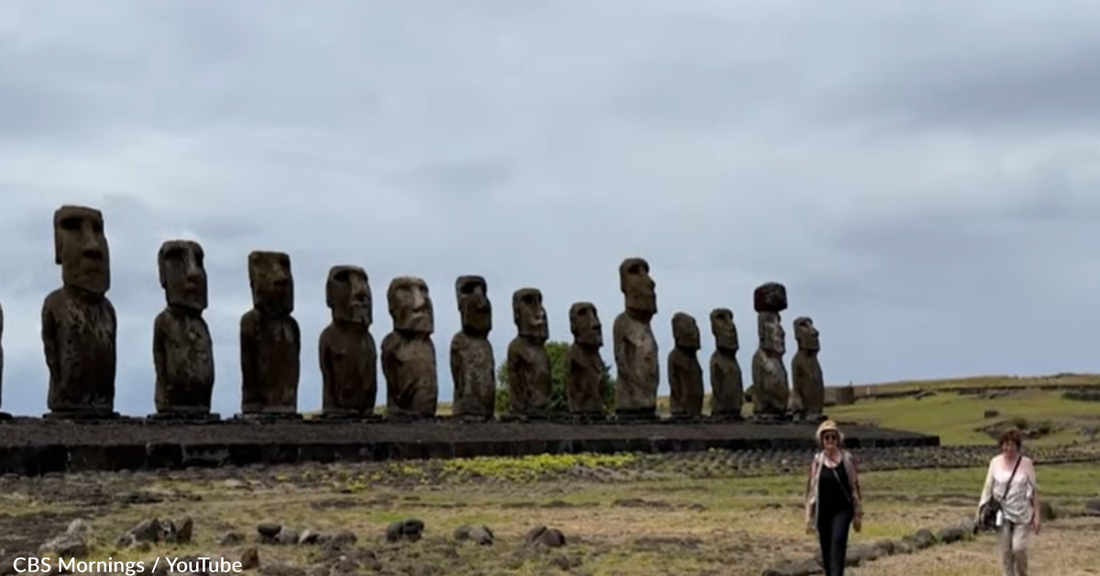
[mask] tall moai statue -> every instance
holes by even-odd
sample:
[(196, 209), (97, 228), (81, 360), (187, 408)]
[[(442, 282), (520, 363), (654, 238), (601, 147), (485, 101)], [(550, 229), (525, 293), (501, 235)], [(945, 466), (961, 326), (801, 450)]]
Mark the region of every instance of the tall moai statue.
[(788, 308), (786, 290), (782, 284), (770, 282), (757, 287), (754, 292), (754, 308), (758, 316), (758, 330), (759, 346), (752, 359), (752, 370), (753, 386), (752, 399), (754, 416), (762, 420), (787, 420), (790, 392), (787, 372), (783, 359), (785, 352), (785, 334), (781, 322), (780, 313)]
[(438, 382), (435, 347), (430, 337), (434, 331), (434, 311), (427, 284), (423, 279), (415, 277), (397, 277), (391, 281), (387, 292), (388, 310), (393, 322), (393, 330), (383, 340), (381, 347), (382, 367), (387, 386), (387, 418), (400, 420), (434, 418), (436, 414), (438, 403)]
[(252, 251), (248, 258), (248, 270), (254, 307), (243, 315), (240, 322), (240, 357), (242, 377), (242, 416), (249, 418), (301, 418), (296, 407), (300, 377), (301, 334), (298, 322), (293, 316), (295, 298), (294, 283), (289, 255), (283, 252), (265, 251)]
[(373, 300), (368, 275), (361, 266), (338, 265), (330, 268), (326, 282), (326, 303), (331, 312), (331, 322), (321, 333), (318, 340), (318, 360), (322, 377), (322, 418), (343, 418), (370, 419), (374, 417), (378, 389), (377, 374), (377, 347), (370, 330), (373, 320)]
[(215, 378), (212, 338), (203, 314), (208, 305), (208, 284), (204, 261), (204, 250), (197, 242), (185, 240), (171, 240), (163, 243), (158, 252), (159, 282), (165, 293), (166, 307), (155, 318), (153, 329), (153, 354), (156, 377), (155, 398), (156, 413), (150, 418), (181, 418), (214, 419), (218, 416), (211, 413), (212, 396)]
[(715, 339), (716, 349), (712, 354), (709, 363), (711, 386), (711, 416), (716, 419), (727, 420), (742, 420), (744, 393), (742, 370), (736, 357), (739, 348), (739, 338), (732, 311), (725, 308), (716, 308), (710, 314), (711, 331)]
[(794, 320), (795, 336), (798, 348), (792, 360), (792, 408), (799, 419), (816, 423), (824, 418), (825, 387), (822, 369), (818, 357), (820, 349), (819, 333), (810, 317), (800, 317)]
[(670, 394), (670, 416), (675, 419), (696, 419), (702, 416), (704, 396), (703, 371), (697, 356), (701, 343), (701, 335), (695, 318), (683, 312), (678, 312), (672, 316), (671, 323), (674, 341), (674, 346), (667, 358), (669, 374)]
[(487, 283), (483, 277), (470, 275), (457, 278), (455, 285), (456, 299), (461, 319), (461, 329), (452, 338), (450, 352), (450, 365), (454, 390), (453, 415), (461, 419), (488, 420), (494, 418), (496, 391), (495, 362), (493, 349), (488, 337), (492, 329), (492, 308), (487, 292)]
[[(2, 306), (0, 306), (0, 408), (2, 408), (3, 402), (3, 373), (4, 363), (3, 340), (4, 319)], [(0, 411), (0, 420), (10, 419), (11, 415), (7, 413)]]
[(117, 359), (117, 318), (115, 310), (106, 295), (110, 287), (110, 255), (101, 211), (89, 207), (64, 205), (54, 213), (55, 263), (61, 265), (63, 286), (49, 294), (44, 300), (41, 318), (41, 336), (49, 373), (48, 418), (118, 418), (114, 406)]
[(507, 356), (508, 381), (511, 416), (530, 419), (542, 419), (549, 416), (552, 398), (552, 384), (550, 362), (545, 346), (549, 336), (549, 330), (541, 292), (534, 288), (522, 288), (514, 292), (512, 302), (514, 320), (518, 334), (509, 344)]
[(616, 397), (616, 414), (619, 419), (653, 419), (657, 417), (656, 409), (657, 391), (660, 380), (660, 370), (657, 343), (649, 323), (657, 311), (655, 283), (651, 277), (649, 264), (643, 258), (627, 258), (621, 264), (619, 270), (621, 291), (625, 300), (625, 310), (616, 317), (613, 326), (614, 355), (617, 370)]
[(567, 352), (566, 396), (570, 413), (582, 420), (598, 419), (605, 417), (605, 406), (603, 384), (605, 365), (600, 353), (603, 344), (602, 325), (595, 305), (589, 302), (577, 302), (572, 305), (569, 312), (570, 329), (574, 339)]

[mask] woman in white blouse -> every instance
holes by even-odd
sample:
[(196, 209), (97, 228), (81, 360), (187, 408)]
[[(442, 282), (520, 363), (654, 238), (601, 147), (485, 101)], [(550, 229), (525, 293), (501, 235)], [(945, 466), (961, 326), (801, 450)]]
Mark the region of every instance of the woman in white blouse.
[(1037, 534), (1040, 529), (1039, 497), (1035, 471), (1032, 459), (1019, 453), (1022, 445), (1019, 431), (1009, 430), (1000, 436), (1001, 453), (991, 459), (979, 503), (979, 510), (992, 499), (996, 499), (1000, 505), (995, 524), (999, 534), (997, 549), (1003, 576), (1028, 576), (1028, 561), (1027, 550), (1031, 536)]

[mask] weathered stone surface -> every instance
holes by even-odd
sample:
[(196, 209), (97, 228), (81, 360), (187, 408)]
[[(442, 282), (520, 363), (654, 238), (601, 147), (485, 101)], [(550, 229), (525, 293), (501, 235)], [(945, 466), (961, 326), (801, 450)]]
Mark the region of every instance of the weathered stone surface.
[(570, 412), (578, 416), (591, 418), (604, 415), (605, 410), (602, 386), (605, 364), (600, 353), (603, 344), (602, 325), (595, 305), (589, 302), (577, 302), (572, 305), (569, 312), (570, 329), (574, 339), (567, 353), (566, 394)]
[(670, 413), (673, 418), (696, 418), (701, 416), (704, 396), (703, 371), (696, 354), (701, 346), (701, 336), (696, 320), (686, 313), (679, 312), (674, 314), (671, 321), (674, 340), (674, 347), (668, 357), (668, 363), (670, 390)]
[(741, 419), (744, 401), (744, 388), (742, 371), (736, 356), (739, 349), (739, 339), (732, 311), (725, 308), (717, 308), (710, 313), (710, 321), (712, 333), (715, 339), (716, 349), (711, 355), (709, 367), (712, 393), (711, 400), (711, 414), (717, 417), (733, 419)]
[(619, 270), (621, 291), (625, 300), (625, 311), (618, 315), (613, 325), (613, 341), (617, 376), (616, 387), (616, 413), (621, 417), (653, 418), (656, 414), (657, 389), (660, 381), (660, 372), (657, 343), (649, 323), (657, 311), (655, 283), (651, 277), (649, 264), (643, 258), (628, 258), (621, 263)]
[(171, 240), (163, 243), (158, 253), (159, 280), (166, 297), (166, 308), (155, 318), (153, 330), (153, 352), (156, 377), (155, 406), (158, 414), (167, 415), (204, 416), (210, 414), (215, 375), (212, 340), (208, 326), (202, 315), (208, 304), (208, 285), (204, 262), (204, 250), (197, 242), (185, 240)]
[(422, 278), (404, 276), (395, 278), (391, 281), (387, 293), (388, 308), (393, 324), (393, 330), (384, 339), (381, 346), (382, 366), (387, 388), (387, 416), (398, 419), (430, 418), (435, 416), (438, 404), (438, 380), (436, 364), (436, 352), (431, 336), (434, 331), (434, 309), (427, 284)]
[(461, 330), (452, 338), (450, 353), (450, 365), (454, 388), (453, 415), (464, 418), (489, 419), (494, 416), (496, 383), (494, 351), (488, 337), (492, 329), (492, 306), (488, 295), (487, 284), (483, 276), (459, 276), (455, 285), (457, 302), (462, 324)]
[(519, 332), (509, 345), (507, 357), (508, 381), (511, 413), (516, 416), (532, 418), (548, 417), (552, 396), (552, 384), (549, 359), (545, 347), (549, 334), (549, 329), (541, 292), (534, 288), (522, 288), (514, 292), (512, 302), (515, 324)]
[(819, 334), (810, 317), (799, 317), (794, 322), (795, 335), (798, 348), (792, 360), (792, 382), (791, 407), (796, 416), (801, 419), (815, 421), (823, 418), (825, 398), (825, 385), (821, 366), (818, 357), (820, 350)]
[(386, 534), (386, 540), (389, 542), (407, 541), (414, 542), (421, 539), (425, 526), (423, 521), (413, 518), (393, 522), (387, 527)]
[(326, 284), (326, 302), (331, 311), (331, 322), (321, 333), (318, 344), (318, 357), (322, 378), (323, 396), (322, 415), (330, 417), (370, 417), (374, 412), (378, 392), (376, 343), (370, 331), (373, 320), (373, 300), (368, 274), (359, 266), (339, 265), (330, 268)]
[(779, 313), (785, 311), (788, 307), (787, 293), (784, 285), (773, 282), (768, 282), (757, 287), (754, 291), (754, 310), (759, 313), (762, 312), (768, 312)]
[(269, 415), (292, 416), (297, 414), (297, 399), (300, 375), (301, 334), (298, 323), (292, 315), (294, 308), (294, 283), (290, 258), (285, 252), (253, 251), (248, 256), (248, 269), (254, 307), (243, 315), (240, 322), (240, 357), (242, 376), (242, 414), (247, 415)]
[(114, 410), (115, 383), (117, 360), (117, 319), (115, 309), (106, 296), (110, 286), (110, 261), (108, 241), (104, 233), (104, 218), (99, 210), (87, 207), (66, 205), (58, 209), (54, 215), (55, 263), (61, 265), (63, 286), (45, 297), (42, 309), (41, 334), (49, 375), (48, 408), (52, 417), (118, 417)]
[(535, 547), (542, 546), (550, 548), (557, 548), (566, 545), (566, 539), (564, 535), (560, 530), (553, 528), (548, 528), (545, 526), (537, 526), (528, 532), (525, 539), (528, 545)]
[(754, 416), (765, 419), (785, 418), (788, 413), (790, 394), (787, 371), (783, 361), (785, 350), (785, 333), (782, 327), (780, 316), (777, 312), (758, 312), (758, 330), (759, 346), (752, 359), (753, 397), (752, 396)]

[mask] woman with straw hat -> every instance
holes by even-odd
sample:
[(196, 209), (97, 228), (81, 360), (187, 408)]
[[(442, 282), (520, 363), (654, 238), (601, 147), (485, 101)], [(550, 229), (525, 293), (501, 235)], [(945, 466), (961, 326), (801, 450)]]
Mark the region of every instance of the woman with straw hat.
[(859, 532), (862, 526), (862, 496), (859, 483), (857, 463), (851, 454), (843, 448), (843, 435), (835, 422), (828, 420), (819, 425), (816, 436), (821, 450), (816, 452), (811, 462), (806, 492), (805, 517), (807, 534), (817, 533), (822, 557), (822, 564), (825, 576), (842, 576), (845, 568), (847, 545), (850, 527)]

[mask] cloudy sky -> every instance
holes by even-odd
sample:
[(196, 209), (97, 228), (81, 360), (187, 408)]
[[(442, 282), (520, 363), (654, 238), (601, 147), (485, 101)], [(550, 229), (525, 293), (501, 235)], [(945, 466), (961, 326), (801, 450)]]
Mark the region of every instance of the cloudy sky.
[(792, 306), (783, 316), (791, 358), (794, 317), (811, 315), (821, 332), (823, 369), (830, 384), (999, 373), (1024, 374), (1100, 371), (1100, 71), (1100, 3), (1093, 1), (917, 1), (517, 0), (116, 1), (6, 0), (0, 3), (0, 302), (4, 310), (3, 408), (24, 415), (46, 411), (47, 375), (38, 330), (42, 299), (61, 282), (52, 258), (52, 212), (65, 202), (103, 209), (113, 265), (112, 300), (119, 314), (118, 410), (140, 416), (153, 410), (152, 322), (165, 300), (157, 281), (156, 250), (168, 238), (196, 238), (207, 252), (217, 378), (214, 409), (227, 415), (239, 411), (238, 321), (251, 305), (246, 265), (250, 249), (281, 250), (291, 255), (303, 341), (300, 409), (321, 405), (316, 339), (329, 320), (323, 288), (329, 266), (354, 263), (367, 269), (375, 295), (375, 338), (379, 343), (391, 326), (383, 295), (392, 277), (413, 274), (425, 278), (434, 296), (441, 398), (451, 398), (447, 349), (459, 325), (453, 285), (459, 274), (484, 274), (495, 309), (492, 339), (500, 362), (514, 333), (511, 292), (529, 285), (543, 290), (553, 339), (569, 340), (568, 306), (592, 300), (603, 318), (609, 364), (612, 320), (623, 307), (616, 268), (624, 257), (642, 256), (651, 263), (660, 311), (653, 321), (662, 360), (671, 347), (671, 316), (679, 310), (696, 316), (704, 334), (703, 363), (714, 348), (706, 315), (714, 307), (730, 307), (738, 320), (746, 375), (757, 340), (751, 290), (766, 280), (786, 283)]

